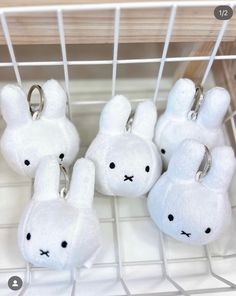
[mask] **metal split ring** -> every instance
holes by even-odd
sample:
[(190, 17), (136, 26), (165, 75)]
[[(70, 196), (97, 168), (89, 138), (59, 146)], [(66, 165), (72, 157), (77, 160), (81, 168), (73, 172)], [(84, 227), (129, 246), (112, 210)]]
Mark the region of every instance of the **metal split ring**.
[(126, 126), (126, 130), (129, 131), (131, 130), (134, 119), (135, 113), (135, 111), (132, 111), (127, 121)]
[(69, 188), (69, 177), (67, 171), (64, 166), (60, 165), (60, 168), (61, 176), (62, 174), (65, 182), (65, 184), (60, 191), (60, 195), (62, 198), (66, 198)]
[(194, 99), (191, 109), (191, 110), (188, 114), (188, 119), (194, 121), (197, 119), (199, 111), (200, 108), (204, 99), (203, 94), (203, 87), (200, 85), (199, 84), (196, 88)]
[[(27, 101), (28, 101), (31, 114), (34, 120), (35, 120), (39, 119), (43, 110), (44, 106), (44, 96), (43, 91), (40, 85), (35, 84), (34, 86), (33, 84), (29, 90), (27, 97)], [(33, 107), (33, 105), (31, 101), (32, 94), (35, 89), (37, 89), (39, 93), (40, 97), (40, 101), (38, 105), (38, 109), (36, 111)]]
[(196, 180), (199, 182), (206, 176), (209, 171), (211, 167), (212, 161), (212, 157), (209, 148), (205, 145), (204, 144), (205, 150), (205, 152), (203, 160), (201, 164), (197, 173), (196, 174)]

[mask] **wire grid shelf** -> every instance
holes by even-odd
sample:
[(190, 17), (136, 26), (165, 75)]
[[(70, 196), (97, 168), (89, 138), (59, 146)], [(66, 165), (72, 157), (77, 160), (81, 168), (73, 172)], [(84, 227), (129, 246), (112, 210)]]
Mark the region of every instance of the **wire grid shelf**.
[[(0, 8), (0, 17), (3, 32), (9, 52), (11, 62), (0, 62), (0, 67), (6, 67), (13, 68), (18, 85), (22, 85), (22, 80), (19, 67), (44, 66), (63, 66), (65, 84), (68, 97), (68, 113), (71, 118), (71, 108), (68, 67), (72, 65), (112, 65), (112, 96), (116, 95), (117, 70), (117, 66), (121, 64), (134, 64), (159, 63), (159, 70), (156, 79), (156, 88), (152, 99), (157, 102), (159, 90), (165, 63), (193, 61), (207, 61), (207, 66), (201, 82), (204, 85), (210, 72), (214, 60), (236, 60), (236, 55), (216, 55), (229, 22), (228, 20), (222, 21), (222, 25), (219, 31), (210, 56), (199, 56), (167, 57), (167, 53), (175, 22), (176, 12), (179, 7), (202, 7), (222, 5), (227, 3), (220, 1), (213, 2), (209, 1), (200, 2), (194, 1), (178, 2), (162, 2), (97, 4), (44, 6), (24, 7)], [(113, 214), (110, 218), (104, 217), (99, 218), (102, 225), (108, 223), (113, 225), (114, 246), (115, 250), (116, 258), (115, 262), (103, 263), (95, 263), (93, 269), (114, 268), (117, 270), (117, 278), (122, 288), (122, 292), (119, 295), (182, 295), (203, 294), (222, 292), (222, 293), (236, 291), (236, 284), (230, 280), (217, 274), (214, 270), (213, 263), (214, 259), (225, 260), (231, 260), (236, 257), (236, 252), (229, 255), (222, 255), (216, 256), (212, 255), (209, 246), (203, 247), (204, 255), (182, 258), (168, 258), (165, 236), (160, 232), (156, 237), (158, 241), (159, 249), (162, 257), (158, 260), (130, 261), (125, 261), (122, 246), (122, 238), (121, 223), (126, 222), (135, 222), (150, 221), (149, 215), (134, 216), (130, 215), (125, 217), (119, 215), (119, 199), (115, 197), (111, 201), (113, 209)], [(63, 12), (68, 11), (84, 11), (93, 10), (98, 12), (102, 10), (110, 10), (114, 11), (114, 33), (113, 56), (113, 60), (89, 60), (85, 61), (75, 60), (67, 60), (67, 53), (65, 39), (63, 16)], [(118, 59), (119, 36), (120, 26), (120, 17), (122, 9), (134, 9), (149, 8), (169, 8), (169, 20), (167, 28), (163, 50), (161, 58), (133, 59)], [(7, 22), (7, 14), (14, 13), (20, 14), (25, 13), (41, 13), (43, 19), (44, 12), (56, 12), (59, 37), (62, 57), (61, 61), (47, 61), (37, 62), (33, 61), (17, 62)], [(152, 266), (157, 265), (162, 268), (162, 277), (174, 287), (176, 291), (156, 292), (146, 292), (140, 293), (132, 292), (128, 283), (124, 269), (130, 266)], [(184, 288), (171, 274), (170, 270), (171, 264), (176, 262), (192, 264), (194, 262), (206, 262), (210, 276), (224, 284), (224, 287), (202, 288), (199, 286), (191, 290)], [(40, 268), (36, 268), (26, 264), (26, 268), (4, 268), (0, 269), (0, 273), (10, 273), (25, 272), (24, 285), (18, 296), (26, 295), (31, 285), (33, 285), (32, 277), (32, 273), (43, 270)], [(72, 270), (71, 275), (72, 283), (71, 290), (67, 295), (80, 295), (80, 270)], [(0, 230), (7, 230), (17, 228), (17, 224), (0, 224)], [(230, 121), (234, 136), (235, 146), (236, 142), (236, 129), (233, 116)], [(11, 184), (1, 184), (1, 187), (21, 186), (19, 184)], [(234, 8), (236, 1), (231, 1), (227, 4)], [(111, 292), (109, 295), (118, 295)]]

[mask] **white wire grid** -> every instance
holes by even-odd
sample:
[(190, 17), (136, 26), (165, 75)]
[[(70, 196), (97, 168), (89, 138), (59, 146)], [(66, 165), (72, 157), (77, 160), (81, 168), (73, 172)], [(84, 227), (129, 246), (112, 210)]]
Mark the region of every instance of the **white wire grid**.
[[(231, 1), (227, 3), (224, 1), (206, 1), (202, 2), (192, 1), (162, 2), (98, 4), (42, 6), (26, 7), (0, 8), (0, 15), (3, 32), (9, 52), (11, 62), (0, 62), (0, 67), (12, 67), (14, 71), (17, 83), (22, 86), (22, 82), (19, 67), (42, 66), (63, 66), (65, 84), (68, 97), (68, 115), (71, 116), (68, 66), (75, 65), (112, 65), (112, 90), (111, 95), (114, 96), (116, 92), (117, 64), (126, 64), (159, 63), (160, 67), (156, 79), (156, 86), (153, 98), (155, 103), (158, 99), (158, 95), (164, 67), (166, 62), (208, 61), (201, 83), (203, 86), (209, 74), (214, 60), (236, 60), (236, 55), (216, 55), (229, 21), (223, 21), (210, 56), (176, 57), (167, 57), (167, 54), (172, 32), (175, 22), (176, 12), (179, 7), (205, 7), (229, 4), (232, 8), (236, 5), (236, 1)], [(166, 253), (166, 248), (163, 234), (159, 231), (159, 237), (162, 256), (162, 260), (150, 261), (142, 261), (124, 262), (122, 253), (121, 240), (120, 223), (126, 221), (141, 221), (151, 219), (147, 216), (119, 217), (118, 199), (114, 197), (113, 201), (114, 217), (110, 218), (101, 218), (100, 223), (112, 223), (114, 226), (114, 230), (116, 254), (116, 262), (110, 263), (99, 263), (95, 264), (95, 268), (104, 268), (108, 266), (117, 268), (118, 278), (123, 288), (123, 295), (146, 295), (186, 295), (236, 291), (236, 284), (225, 278), (215, 273), (213, 267), (213, 259), (217, 256), (212, 256), (209, 250), (208, 246), (204, 247), (205, 256), (201, 257), (190, 257), (183, 259), (168, 259)], [(65, 40), (63, 17), (63, 12), (68, 11), (81, 11), (84, 10), (94, 10), (98, 11), (105, 10), (114, 10), (114, 35), (113, 60), (68, 61)], [(42, 13), (51, 11), (57, 13), (58, 34), (59, 32), (62, 59), (61, 61), (17, 62), (8, 28), (7, 17), (9, 13)], [(122, 9), (134, 9), (150, 8), (169, 8), (170, 14), (163, 50), (161, 58), (133, 59), (128, 59), (118, 60), (119, 35), (120, 27), (120, 15)], [(161, 265), (163, 270), (163, 277), (176, 288), (177, 292), (168, 292), (137, 294), (132, 294), (126, 281), (123, 271), (124, 266), (133, 266), (137, 265), (144, 266), (154, 264)], [(225, 288), (213, 288), (186, 290), (175, 280), (171, 276), (169, 269), (170, 263), (183, 261), (190, 263), (197, 261), (207, 261), (210, 275), (225, 284)], [(25, 271), (25, 276), (23, 289), (18, 295), (23, 296), (31, 284), (31, 273), (41, 269), (32, 267), (28, 263), (25, 268), (10, 268), (0, 269), (0, 273), (4, 273)], [(79, 295), (76, 291), (76, 287), (79, 286), (79, 271), (75, 270), (71, 272), (72, 284), (70, 295)], [(1, 224), (0, 229), (7, 229), (16, 228), (18, 224)], [(236, 129), (233, 117), (230, 118), (231, 125), (234, 135), (234, 140), (236, 145)], [(220, 259), (236, 258), (236, 251), (235, 254), (218, 256)], [(2, 184), (1, 187), (17, 186), (20, 184)]]

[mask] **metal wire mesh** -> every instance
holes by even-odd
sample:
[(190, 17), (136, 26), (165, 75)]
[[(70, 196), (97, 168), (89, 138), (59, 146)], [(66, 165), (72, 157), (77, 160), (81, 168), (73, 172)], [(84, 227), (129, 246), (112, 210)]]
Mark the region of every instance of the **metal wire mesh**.
[[(63, 66), (65, 85), (68, 98), (68, 116), (71, 117), (71, 107), (69, 83), (70, 81), (68, 67), (72, 65), (76, 66), (83, 65), (112, 65), (112, 96), (116, 94), (117, 70), (118, 65), (127, 64), (137, 64), (154, 63), (159, 64), (159, 70), (156, 79), (156, 87), (153, 96), (154, 101), (157, 102), (158, 98), (158, 94), (165, 65), (164, 63), (194, 61), (207, 61), (207, 65), (202, 80), (202, 86), (205, 82), (210, 72), (214, 60), (236, 60), (236, 55), (216, 55), (229, 21), (223, 21), (222, 25), (215, 42), (211, 55), (207, 56), (199, 56), (167, 57), (168, 48), (175, 23), (176, 12), (179, 7), (202, 7), (223, 4), (223, 1), (215, 1), (213, 4), (209, 1), (200, 2), (196, 1), (180, 2), (160, 2), (105, 4), (77, 5), (62, 5), (52, 6), (0, 8), (0, 15), (3, 32), (9, 52), (11, 62), (0, 62), (0, 67), (8, 67), (14, 70), (16, 80), (19, 85), (23, 85), (19, 67), (42, 66)], [(113, 209), (113, 216), (109, 218), (105, 217), (100, 219), (101, 224), (113, 224), (114, 244), (116, 256), (116, 261), (108, 263), (95, 263), (94, 269), (100, 269), (112, 267), (117, 269), (117, 277), (123, 289), (122, 295), (181, 295), (204, 294), (216, 292), (236, 291), (236, 284), (227, 279), (217, 274), (214, 270), (214, 259), (223, 260), (230, 260), (236, 257), (236, 249), (234, 254), (218, 256), (212, 256), (208, 247), (204, 248), (204, 256), (181, 258), (168, 258), (166, 251), (166, 243), (163, 235), (160, 231), (158, 240), (161, 253), (161, 260), (125, 261), (123, 256), (121, 244), (122, 238), (121, 223), (126, 222), (135, 222), (150, 221), (149, 215), (120, 217), (119, 212), (119, 199), (115, 197), (112, 201)], [(67, 11), (84, 11), (87, 10), (94, 10), (98, 13), (102, 10), (114, 10), (114, 31), (113, 54), (112, 60), (72, 60), (68, 61), (64, 30), (63, 13)], [(161, 58), (133, 59), (118, 59), (120, 20), (121, 11), (124, 9), (159, 8), (169, 8), (169, 21)], [(59, 38), (61, 51), (61, 61), (45, 61), (39, 62), (31, 61), (17, 62), (9, 31), (7, 20), (8, 13), (33, 13), (41, 13), (43, 19), (45, 12), (56, 12)], [(124, 268), (131, 266), (152, 266), (155, 265), (161, 265), (163, 278), (169, 282), (177, 291), (156, 292), (141, 294), (132, 292), (126, 279)], [(193, 290), (186, 289), (181, 285), (172, 277), (170, 269), (171, 263), (191, 263), (196, 262), (206, 262), (211, 276), (223, 283), (226, 287), (204, 288), (197, 287)], [(30, 286), (34, 284), (31, 278), (32, 273), (43, 270), (26, 264), (26, 268), (4, 268), (0, 269), (0, 273), (13, 273), (24, 271), (25, 273), (24, 286), (19, 295), (24, 296)], [(76, 288), (80, 286), (80, 271), (74, 270), (71, 274), (72, 283), (70, 295), (80, 295)], [(25, 186), (26, 183), (6, 183), (0, 185), (2, 187)], [(1, 224), (0, 229), (10, 229), (17, 228), (17, 223), (13, 224)], [(233, 118), (230, 119), (233, 131), (235, 131), (235, 123)], [(229, 3), (233, 8), (236, 3), (234, 0)], [(110, 295), (116, 295), (111, 292)]]

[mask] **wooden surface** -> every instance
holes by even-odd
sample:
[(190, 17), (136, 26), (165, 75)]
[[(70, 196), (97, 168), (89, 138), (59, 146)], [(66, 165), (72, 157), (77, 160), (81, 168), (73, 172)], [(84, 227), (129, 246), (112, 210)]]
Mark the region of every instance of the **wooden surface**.
[[(224, 87), (230, 92), (232, 101), (233, 109), (236, 110), (236, 90), (235, 86), (236, 80), (236, 61), (234, 60), (224, 60), (220, 61), (215, 61), (213, 65), (213, 71), (217, 86), (218, 85)], [(234, 43), (227, 43), (221, 45), (219, 52), (222, 55), (231, 55), (236, 53), (236, 44)]]
[[(114, 19), (114, 11), (74, 11), (70, 12), (64, 12), (64, 24), (67, 44), (100, 44), (113, 43)], [(121, 15), (119, 43), (159, 42), (163, 42), (165, 39), (170, 10), (166, 8), (160, 9), (138, 9), (122, 10)], [(59, 40), (56, 13), (40, 13), (29, 13), (13, 14), (7, 15), (7, 20), (13, 44), (58, 44)], [(171, 42), (198, 42), (215, 41), (222, 23), (222, 21), (216, 20), (213, 14), (215, 7), (207, 7), (203, 8), (178, 8)], [(224, 41), (234, 41), (236, 38), (236, 11), (230, 22), (224, 37)], [(2, 6), (6, 5), (47, 4), (44, 0), (34, 2), (28, 1), (1, 1)], [(5, 44), (5, 40), (0, 28), (0, 44)], [(61, 4), (67, 1), (53, 1), (48, 4)], [(79, 3), (83, 1), (70, 1), (69, 3)], [(99, 3), (95, 0), (90, 2)]]
[[(30, 0), (1, 0), (0, 5), (0, 7), (5, 7), (24, 6), (29, 6), (44, 5), (48, 5), (67, 4), (76, 4), (103, 3), (123, 3), (142, 2), (146, 2), (146, 0), (119, 0), (115, 1), (107, 0), (87, 0), (89, 1), (83, 0), (34, 0), (36, 1)], [(157, 0), (149, 0), (149, 2), (154, 2)], [(158, 0), (159, 2), (163, 2), (167, 0)], [(206, 0), (197, 0), (200, 2), (204, 2)], [(172, 0), (173, 2), (177, 2), (179, 0)], [(187, 2), (189, 0), (182, 0)]]
[[(187, 77), (193, 80), (196, 84), (200, 84), (208, 63), (208, 61), (199, 61), (195, 62), (192, 61), (188, 62), (181, 62), (176, 69), (174, 76), (174, 81), (182, 77)], [(185, 50), (183, 49), (182, 55), (191, 56), (209, 56), (213, 50), (214, 44), (213, 42), (206, 42), (202, 43), (197, 43), (193, 44), (192, 49), (191, 51), (185, 54)]]

